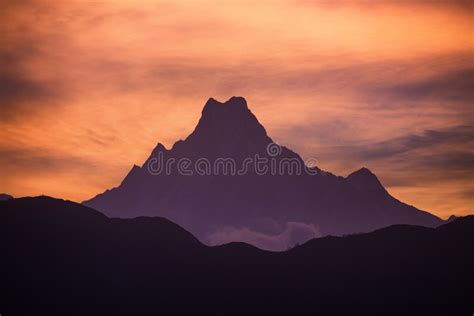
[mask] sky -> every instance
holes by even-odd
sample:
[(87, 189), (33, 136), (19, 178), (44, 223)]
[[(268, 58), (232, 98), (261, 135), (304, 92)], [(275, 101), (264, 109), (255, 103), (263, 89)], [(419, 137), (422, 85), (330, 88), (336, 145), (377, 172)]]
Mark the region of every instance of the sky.
[(339, 0), (327, 1), (295, 0), (157, 1), (139, 0), (93, 1), (0, 0), (0, 191), (16, 196), (44, 194), (80, 202), (118, 184), (134, 164), (142, 164), (159, 141), (169, 147), (192, 132), (209, 97), (224, 101), (234, 95), (245, 97), (251, 109), (273, 139), (301, 154), (303, 158), (316, 158), (321, 168), (343, 177), (364, 166), (375, 173), (391, 194), (405, 202), (444, 218), (453, 215), (474, 214), (474, 8), (471, 0)]

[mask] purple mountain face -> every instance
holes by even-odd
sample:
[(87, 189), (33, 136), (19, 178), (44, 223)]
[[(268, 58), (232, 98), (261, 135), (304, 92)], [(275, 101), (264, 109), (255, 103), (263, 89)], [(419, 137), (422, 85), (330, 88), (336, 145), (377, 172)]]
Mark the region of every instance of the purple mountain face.
[(398, 201), (388, 193), (373, 173), (364, 167), (345, 178), (306, 165), (300, 156), (289, 149), (274, 143), (248, 107), (244, 98), (233, 97), (223, 104), (211, 98), (207, 101), (195, 130), (184, 140), (177, 141), (170, 150), (159, 143), (141, 167), (135, 165), (119, 186), (103, 193), (83, 203), (113, 217), (161, 216), (169, 219), (185, 228), (207, 244), (213, 245), (236, 241), (243, 241), (267, 250), (283, 250), (316, 237), (327, 235), (340, 235), (371, 231), (394, 224), (409, 224), (433, 227), (444, 222), (438, 217)]

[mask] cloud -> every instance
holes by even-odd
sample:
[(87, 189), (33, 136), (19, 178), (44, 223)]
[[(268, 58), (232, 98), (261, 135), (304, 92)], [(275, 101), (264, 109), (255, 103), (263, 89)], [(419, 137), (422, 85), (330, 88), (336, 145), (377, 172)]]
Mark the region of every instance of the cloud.
[(449, 7), (468, 11), (472, 11), (474, 8), (472, 1), (468, 0), (375, 0), (377, 1), (369, 0), (292, 0), (296, 3), (304, 5), (317, 6), (328, 6), (332, 7), (352, 5), (358, 6), (371, 7), (379, 6), (384, 5), (407, 5), (412, 6), (416, 5), (421, 6), (432, 7), (436, 8), (441, 6), (442, 7)]
[(284, 230), (279, 234), (273, 235), (255, 231), (248, 228), (224, 227), (207, 236), (207, 240), (210, 245), (219, 245), (232, 242), (243, 242), (251, 244), (262, 249), (274, 251), (282, 251), (313, 238), (316, 238), (321, 236), (319, 229), (312, 224), (308, 224), (299, 222), (287, 222)]
[[(30, 0), (29, 1), (0, 1), (0, 23), (5, 36), (0, 36), (0, 148), (29, 151), (32, 144), (43, 149), (42, 154), (30, 153), (36, 158), (28, 161), (25, 155), (17, 153), (18, 161), (25, 161), (24, 168), (31, 163), (30, 173), (32, 177), (46, 165), (51, 179), (57, 176), (57, 169), (82, 179), (81, 187), (74, 196), (81, 200), (118, 183), (130, 165), (141, 163), (156, 142), (172, 143), (192, 131), (204, 103), (210, 96), (225, 99), (233, 95), (245, 95), (252, 110), (274, 138), (307, 156), (316, 156), (334, 172), (340, 174), (357, 165), (370, 163), (381, 169), (384, 181), (399, 184), (403, 175), (416, 182), (405, 170), (398, 177), (381, 166), (384, 159), (408, 167), (405, 155), (421, 170), (420, 157), (430, 162), (417, 176), (435, 174), (429, 167), (454, 161), (460, 170), (469, 160), (462, 143), (437, 140), (439, 145), (419, 144), (435, 138), (427, 131), (441, 131), (450, 125), (467, 126), (472, 112), (472, 93), (468, 88), (472, 79), (471, 15), (429, 1), (414, 0), (421, 7), (405, 1), (381, 1), (395, 5), (389, 9), (362, 0), (357, 8), (348, 1), (338, 1), (311, 9), (296, 5), (294, 0), (250, 2), (246, 1), (227, 1), (218, 6), (212, 1), (119, 1), (81, 2)], [(63, 168), (69, 152), (75, 158), (86, 159), (89, 167), (74, 169)], [(5, 158), (0, 166), (7, 179), (19, 179), (12, 161)], [(100, 188), (87, 189), (84, 184), (94, 180), (94, 174), (101, 174), (105, 179)], [(46, 185), (41, 179), (29, 186), (40, 192)], [(102, 171), (107, 163), (122, 167), (108, 173)], [(453, 1), (452, 7), (462, 8), (462, 1)], [(429, 157), (430, 150), (437, 154), (438, 160)], [(65, 191), (49, 190), (56, 196)], [(15, 153), (5, 152), (6, 157), (13, 157)]]
[(0, 164), (11, 170), (16, 170), (16, 174), (33, 172), (40, 174), (47, 174), (52, 171), (57, 172), (75, 172), (79, 170), (85, 172), (89, 171), (93, 163), (83, 158), (72, 155), (62, 155), (55, 152), (48, 151), (43, 148), (32, 148), (28, 149), (22, 148), (0, 148)]
[(349, 163), (361, 166), (367, 165), (378, 166), (382, 165), (387, 174), (384, 178), (384, 183), (391, 185), (414, 185), (417, 181), (429, 179), (442, 179), (446, 180), (465, 179), (474, 176), (474, 131), (474, 126), (466, 125), (460, 125), (437, 130), (426, 130), (420, 133), (407, 135), (383, 141), (371, 142), (356, 145), (326, 146), (321, 148), (327, 160), (334, 159), (341, 159), (337, 157), (351, 157)]
[(0, 164), (2, 168), (0, 180), (0, 191), (12, 193), (15, 197), (45, 194), (50, 196), (65, 197), (78, 201), (84, 198), (83, 190), (90, 192), (98, 192), (106, 188), (111, 181), (109, 177), (113, 177), (112, 182), (116, 183), (127, 173), (123, 170), (129, 166), (118, 166), (112, 162), (102, 163), (84, 156), (79, 152), (61, 153), (57, 151), (39, 147), (34, 144), (30, 144), (30, 148), (24, 148), (0, 147)]
[(15, 106), (25, 101), (52, 100), (58, 96), (57, 90), (54, 89), (51, 85), (41, 82), (32, 80), (28, 78), (25, 78), (20, 75), (4, 74), (0, 74), (0, 109), (4, 113)]
[(474, 99), (474, 72), (474, 68), (466, 67), (455, 71), (441, 72), (432, 77), (411, 81), (407, 81), (395, 83), (385, 83), (374, 89), (374, 93), (388, 94), (406, 101), (420, 100), (420, 99), (441, 101), (464, 102), (471, 103)]
[(469, 126), (461, 125), (439, 130), (426, 130), (419, 134), (411, 134), (401, 137), (377, 143), (366, 145), (359, 149), (357, 155), (364, 159), (383, 159), (397, 155), (403, 154), (417, 150), (426, 149), (433, 147), (446, 146), (447, 151), (449, 151), (453, 148), (467, 152), (469, 152), (472, 147), (474, 140), (474, 126)]

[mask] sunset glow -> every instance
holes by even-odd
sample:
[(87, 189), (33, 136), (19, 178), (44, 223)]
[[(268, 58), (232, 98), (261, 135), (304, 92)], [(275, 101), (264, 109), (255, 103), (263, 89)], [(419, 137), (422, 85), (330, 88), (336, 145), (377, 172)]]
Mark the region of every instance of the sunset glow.
[(207, 0), (185, 1), (61, 1), (31, 0), (27, 1), (3, 1), (0, 5), (0, 191), (19, 197), (44, 194), (80, 202), (118, 184), (134, 164), (142, 164), (159, 141), (169, 147), (192, 132), (209, 97), (224, 101), (233, 95), (244, 96), (253, 112), (273, 139), (306, 157), (316, 157), (321, 168), (342, 176), (364, 166), (372, 170), (394, 197), (444, 218), (453, 215), (473, 214), (474, 181), (474, 92), (474, 9), (471, 1), (347, 1), (276, 0), (268, 1), (231, 0), (218, 2)]

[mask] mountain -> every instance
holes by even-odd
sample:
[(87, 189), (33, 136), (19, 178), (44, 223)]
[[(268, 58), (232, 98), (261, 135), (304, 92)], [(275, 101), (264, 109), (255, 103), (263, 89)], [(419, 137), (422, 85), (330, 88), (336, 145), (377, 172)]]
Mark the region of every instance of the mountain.
[(402, 225), (391, 226), (369, 233), (340, 237), (326, 237), (313, 239), (288, 251), (278, 253), (265, 251), (243, 243), (234, 243), (211, 247), (205, 246), (183, 228), (163, 218), (116, 219), (107, 217), (92, 209), (72, 202), (45, 197), (14, 199), (0, 202), (1, 291), (0, 310), (7, 315), (85, 315), (119, 314), (124, 315), (188, 314), (291, 314), (295, 315), (332, 314), (445, 314), (470, 314), (473, 309), (474, 271), (474, 256), (471, 250), (474, 239), (474, 216), (460, 218), (437, 228)]
[(244, 241), (267, 250), (283, 250), (315, 237), (329, 235), (340, 235), (372, 231), (392, 224), (410, 224), (431, 227), (439, 225), (444, 222), (435, 216), (405, 204), (390, 196), (375, 175), (364, 167), (346, 178), (339, 177), (315, 167), (308, 167), (299, 155), (287, 148), (274, 143), (247, 105), (246, 99), (239, 97), (233, 97), (224, 103), (209, 98), (202, 111), (202, 115), (195, 129), (186, 139), (176, 142), (169, 150), (159, 143), (142, 166), (134, 166), (119, 186), (103, 193), (83, 203), (112, 217), (130, 218), (138, 216), (159, 216), (167, 218), (182, 226), (208, 245), (222, 244), (233, 241)]

